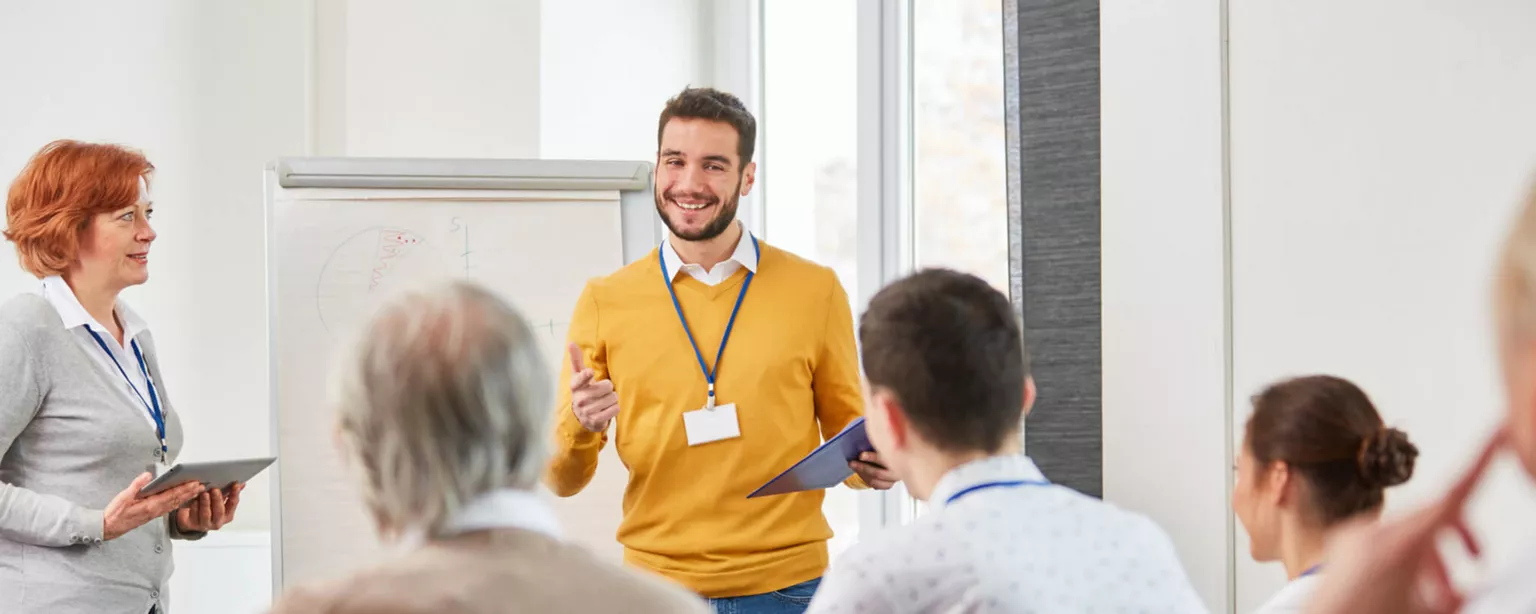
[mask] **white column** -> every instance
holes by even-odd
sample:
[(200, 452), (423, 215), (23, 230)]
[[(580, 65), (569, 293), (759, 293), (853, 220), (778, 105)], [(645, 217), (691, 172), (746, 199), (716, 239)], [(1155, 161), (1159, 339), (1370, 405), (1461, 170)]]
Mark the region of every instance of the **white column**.
[(1230, 611), (1228, 479), (1227, 310), (1223, 128), (1222, 0), (1115, 0), (1101, 4), (1103, 432), (1105, 500), (1148, 515), (1169, 533), (1197, 590), (1212, 611)]

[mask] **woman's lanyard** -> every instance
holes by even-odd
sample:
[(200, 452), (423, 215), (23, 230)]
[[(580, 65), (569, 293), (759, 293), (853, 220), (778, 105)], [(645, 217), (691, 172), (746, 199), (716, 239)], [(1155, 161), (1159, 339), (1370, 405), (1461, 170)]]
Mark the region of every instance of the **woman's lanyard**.
[(127, 375), (125, 370), (100, 335), (86, 326), (86, 329), (117, 368), (125, 381), (147, 410), (154, 422), (160, 445), (161, 463), (165, 462), (168, 452), (165, 433), (165, 423), (160, 403), (152, 380), (147, 371), (147, 367), (142, 353), (136, 341), (131, 339), (129, 341), (137, 359), (151, 398), (147, 401)]
[[(746, 293), (755, 273), (749, 269), (737, 298), (718, 348), (713, 371), (708, 367), (696, 342), (681, 308), (677, 294), (672, 284), (672, 277), (662, 256), (662, 250), (657, 251), (662, 274), (678, 316), (706, 379), (708, 386), (706, 409), (712, 409), (716, 406), (715, 383), (724, 349), (733, 329), (734, 323)], [(752, 242), (755, 254), (761, 259), (760, 247), (755, 237), (747, 233)]]
[(1010, 488), (1026, 486), (1046, 486), (1050, 485), (1050, 481), (1036, 480), (1015, 480), (1011, 481), (999, 481), (977, 484), (963, 489), (950, 496), (945, 503), (946, 506), (950, 505), (965, 496), (973, 493), (977, 491), (995, 488)]
[(1321, 564), (1317, 564), (1307, 569), (1297, 576), (1297, 579), (1304, 578), (1309, 576), (1314, 575), (1319, 572), (1322, 566)]

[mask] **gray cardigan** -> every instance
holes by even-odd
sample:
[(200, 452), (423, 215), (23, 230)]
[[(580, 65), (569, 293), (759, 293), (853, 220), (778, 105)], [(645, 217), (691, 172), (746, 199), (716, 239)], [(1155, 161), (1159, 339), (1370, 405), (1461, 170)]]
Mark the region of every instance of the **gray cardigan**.
[[(173, 519), (151, 522), (113, 540), (103, 541), (104, 507), (142, 472), (152, 469), (159, 456), (159, 441), (142, 414), (146, 410), (120, 377), (107, 377), (65, 328), (55, 309), (40, 295), (21, 295), (0, 306), (0, 610), (9, 613), (105, 613), (146, 614), (154, 604), (166, 612), (168, 580), (173, 568), (170, 539), (175, 531)], [(146, 331), (138, 339), (161, 400), (170, 463), (183, 445), (181, 426), (167, 394), (152, 337)]]

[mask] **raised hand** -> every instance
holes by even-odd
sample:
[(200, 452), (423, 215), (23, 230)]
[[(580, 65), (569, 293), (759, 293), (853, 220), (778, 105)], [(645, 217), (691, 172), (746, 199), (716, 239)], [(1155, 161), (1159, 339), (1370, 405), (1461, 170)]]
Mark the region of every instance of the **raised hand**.
[(592, 432), (604, 432), (619, 410), (618, 397), (610, 380), (596, 380), (594, 372), (585, 367), (582, 350), (576, 343), (570, 343), (569, 349), (571, 372), (570, 386), (572, 411), (583, 427)]

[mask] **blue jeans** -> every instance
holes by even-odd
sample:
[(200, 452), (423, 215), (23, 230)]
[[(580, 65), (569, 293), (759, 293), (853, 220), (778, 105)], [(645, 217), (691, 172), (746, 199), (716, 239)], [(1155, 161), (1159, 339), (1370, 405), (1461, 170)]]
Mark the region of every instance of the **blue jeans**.
[(717, 614), (803, 614), (807, 609), (820, 583), (820, 577), (806, 582), (768, 593), (736, 597), (709, 599), (709, 603)]

